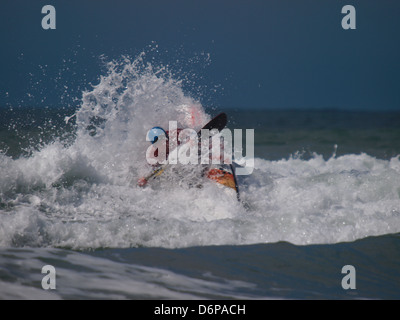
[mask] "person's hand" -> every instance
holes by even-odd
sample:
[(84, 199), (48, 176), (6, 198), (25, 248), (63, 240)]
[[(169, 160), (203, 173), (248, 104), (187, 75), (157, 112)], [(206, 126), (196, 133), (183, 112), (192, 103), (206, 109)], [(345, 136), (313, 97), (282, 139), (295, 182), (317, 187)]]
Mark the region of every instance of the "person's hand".
[(143, 177), (137, 180), (139, 181), (137, 182), (138, 186), (143, 187), (147, 184), (148, 181), (144, 178)]

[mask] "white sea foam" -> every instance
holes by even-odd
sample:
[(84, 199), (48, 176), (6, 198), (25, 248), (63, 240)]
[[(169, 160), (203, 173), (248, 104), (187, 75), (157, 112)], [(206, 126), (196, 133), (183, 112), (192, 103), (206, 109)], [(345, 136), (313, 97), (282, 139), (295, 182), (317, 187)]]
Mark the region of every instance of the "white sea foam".
[[(151, 170), (144, 159), (148, 143), (145, 138), (148, 130), (154, 126), (167, 127), (170, 120), (176, 120), (183, 127), (199, 128), (210, 119), (199, 102), (184, 94), (179, 82), (172, 79), (165, 69), (156, 69), (144, 62), (144, 56), (131, 61), (127, 59), (109, 64), (109, 71), (92, 90), (83, 93), (82, 105), (76, 113), (76, 138), (73, 144), (67, 147), (56, 141), (35, 152), (28, 158), (12, 159), (0, 154), (0, 246), (39, 246), (83, 248), (145, 246), (167, 247), (274, 242), (284, 240), (297, 244), (349, 242), (366, 236), (400, 232), (400, 157), (388, 160), (380, 160), (365, 154), (336, 157), (326, 160), (316, 154), (311, 160), (291, 159), (276, 161), (255, 158), (255, 169), (252, 175), (240, 179), (241, 203), (237, 202), (235, 196), (211, 182), (200, 178), (200, 168), (183, 166), (166, 172), (144, 190), (136, 186), (137, 179)], [(198, 183), (202, 183), (202, 188), (194, 187)]]

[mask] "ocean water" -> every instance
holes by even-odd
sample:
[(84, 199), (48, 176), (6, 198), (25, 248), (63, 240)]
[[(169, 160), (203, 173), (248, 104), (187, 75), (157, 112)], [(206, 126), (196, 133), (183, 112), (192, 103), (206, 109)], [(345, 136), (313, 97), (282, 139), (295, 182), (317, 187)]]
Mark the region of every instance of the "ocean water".
[[(24, 107), (7, 107), (0, 110), (0, 299), (19, 299), (399, 299), (400, 292), (400, 113), (301, 110), (283, 111), (237, 110), (208, 108), (183, 89), (181, 80), (175, 79), (167, 69), (149, 64), (141, 57), (109, 62), (107, 71), (93, 88), (83, 92), (79, 106)], [(145, 159), (147, 130), (154, 126), (168, 127), (168, 120), (177, 120), (180, 126), (198, 129), (221, 110), (228, 114), (228, 127), (255, 129), (255, 167), (252, 175), (239, 177), (241, 201), (210, 181), (200, 180), (198, 167), (179, 167), (167, 171), (145, 189), (136, 186), (137, 179), (150, 171)], [(44, 290), (41, 285), (43, 265), (53, 265), (56, 271), (56, 290)], [(356, 270), (356, 289), (342, 289), (342, 267), (351, 264)], [(202, 188), (192, 188), (193, 181), (201, 181)]]

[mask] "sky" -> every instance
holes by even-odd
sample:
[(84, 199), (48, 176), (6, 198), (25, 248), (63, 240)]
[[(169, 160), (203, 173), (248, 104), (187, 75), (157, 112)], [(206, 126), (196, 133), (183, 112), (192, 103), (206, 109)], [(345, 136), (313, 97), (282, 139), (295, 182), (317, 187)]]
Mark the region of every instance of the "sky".
[[(193, 74), (194, 85), (187, 87), (188, 94), (199, 94), (194, 87), (199, 86), (203, 103), (226, 108), (378, 110), (400, 110), (400, 2), (395, 0), (349, 0), (345, 1), (335, 0), (241, 0), (148, 0), (144, 1), (102, 0), (1, 0), (0, 8), (0, 107), (19, 106), (57, 106), (79, 104), (82, 90), (97, 82), (104, 70), (100, 58), (117, 59), (124, 55), (135, 56), (150, 46), (158, 45), (159, 53), (157, 63), (179, 67), (182, 73)], [(44, 16), (41, 11), (44, 5), (53, 5), (56, 10), (56, 30), (43, 30), (41, 23)], [(346, 15), (341, 12), (344, 5), (353, 5), (356, 11), (356, 29), (343, 30), (341, 21)]]

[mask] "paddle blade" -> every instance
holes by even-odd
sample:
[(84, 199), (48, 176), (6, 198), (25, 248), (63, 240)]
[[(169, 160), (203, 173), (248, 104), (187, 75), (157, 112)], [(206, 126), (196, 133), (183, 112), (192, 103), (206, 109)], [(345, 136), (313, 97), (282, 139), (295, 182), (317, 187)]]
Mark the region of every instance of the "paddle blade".
[(202, 128), (203, 129), (210, 129), (208, 130), (216, 129), (219, 131), (220, 131), (226, 126), (227, 122), (227, 116), (225, 113), (221, 113), (215, 117)]

